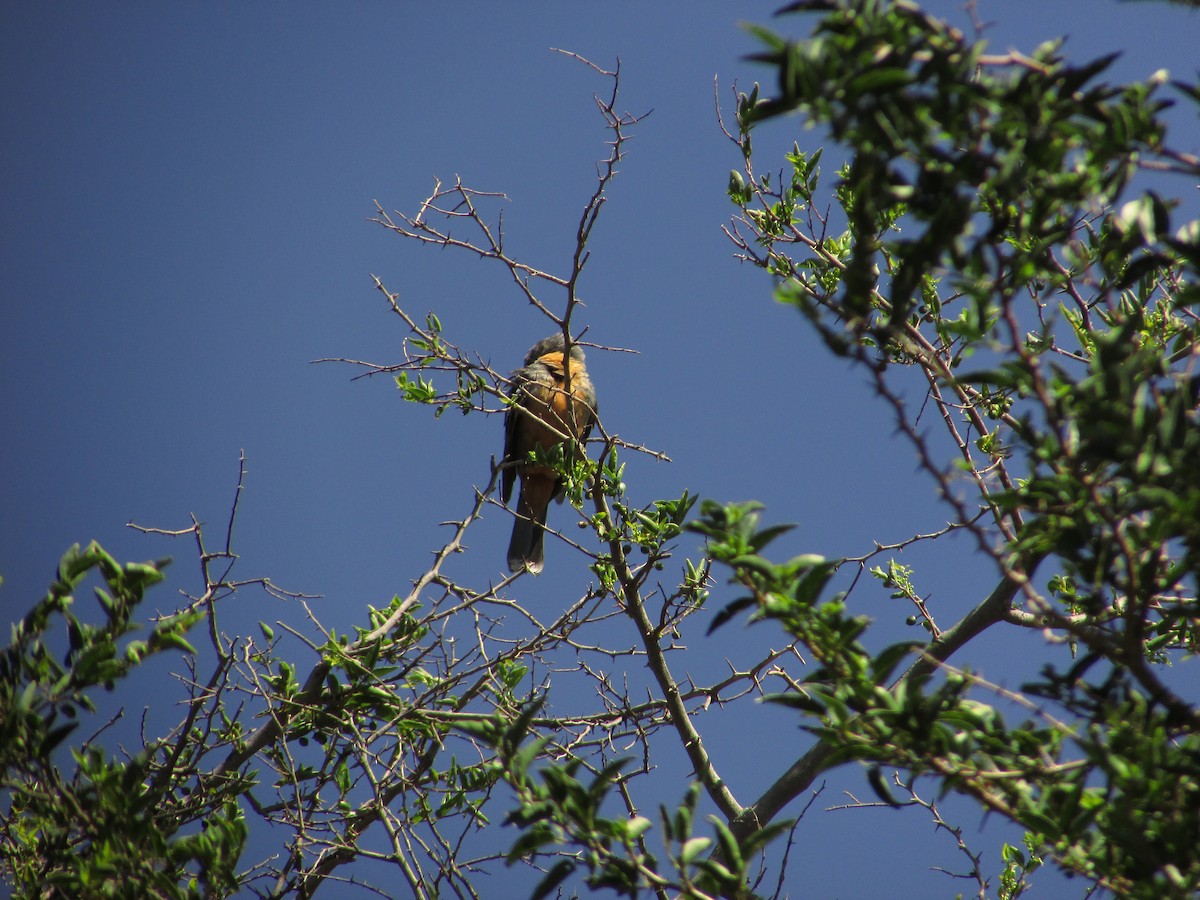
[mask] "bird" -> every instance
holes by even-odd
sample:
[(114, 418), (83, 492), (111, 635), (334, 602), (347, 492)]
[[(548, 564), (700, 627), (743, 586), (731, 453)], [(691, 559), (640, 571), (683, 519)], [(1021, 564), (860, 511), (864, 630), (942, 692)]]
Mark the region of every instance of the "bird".
[(529, 453), (535, 449), (548, 450), (564, 442), (564, 436), (570, 437), (577, 448), (586, 442), (597, 418), (597, 403), (595, 391), (585, 366), (585, 354), (577, 344), (571, 344), (569, 356), (569, 395), (565, 337), (562, 333), (556, 333), (536, 343), (527, 353), (522, 367), (510, 375), (509, 405), (505, 418), (504, 466), (501, 477), (501, 498), (507, 507), (515, 480), (520, 479), (515, 521), (507, 555), (508, 567), (513, 574), (524, 570), (534, 575), (540, 574), (544, 566), (544, 538), (547, 510), (551, 498), (561, 502), (564, 494), (563, 477), (552, 468), (527, 461)]

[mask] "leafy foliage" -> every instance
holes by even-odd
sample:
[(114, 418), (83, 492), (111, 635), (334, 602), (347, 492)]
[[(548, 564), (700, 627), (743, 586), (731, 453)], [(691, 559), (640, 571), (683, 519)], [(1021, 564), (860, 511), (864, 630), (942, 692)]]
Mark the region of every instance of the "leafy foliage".
[[(121, 564), (94, 542), (84, 549), (74, 546), (63, 557), (50, 590), (13, 629), (13, 640), (0, 657), (0, 756), (8, 805), (0, 848), (15, 889), (25, 896), (95, 896), (102, 895), (184, 897), (233, 891), (238, 882), (235, 866), (246, 839), (246, 826), (239, 805), (221, 789), (197, 790), (183, 763), (166, 742), (151, 742), (131, 758), (116, 759), (91, 740), (70, 748), (71, 776), (64, 776), (64, 743), (78, 726), (80, 715), (95, 711), (94, 690), (101, 687), (110, 691), (148, 658), (172, 650), (194, 653), (184, 635), (203, 615), (190, 609), (155, 622), (147, 640), (120, 641), (137, 629), (133, 618), (148, 588), (162, 581), (165, 562)], [(100, 575), (104, 585), (92, 588), (103, 617), (98, 625), (89, 625), (73, 611), (76, 592), (91, 573)], [(60, 664), (52, 648), (65, 630), (67, 650)]]
[[(960, 627), (939, 632), (902, 679), (888, 683), (897, 647), (872, 656), (856, 644), (838, 596), (817, 605), (796, 595), (795, 565), (726, 558), (735, 582), (751, 589), (756, 614), (778, 619), (824, 666), (780, 700), (819, 720), (812, 728), (830, 748), (820, 767), (853, 757), (934, 776), (1029, 829), (1032, 847), (1047, 849), (1058, 864), (1127, 896), (1190, 895), (1200, 883), (1193, 847), (1199, 837), (1196, 707), (1161, 675), (1156, 665), (1195, 651), (1196, 531), (1200, 493), (1196, 306), (1200, 227), (1171, 222), (1173, 204), (1150, 192), (1129, 196), (1139, 168), (1196, 176), (1200, 163), (1165, 145), (1163, 79), (1117, 87), (1099, 81), (1112, 58), (1072, 66), (1050, 42), (1029, 55), (988, 56), (981, 45), (907, 4), (800, 2), (787, 11), (823, 13), (812, 40), (796, 44), (757, 28), (765, 49), (757, 58), (777, 72), (777, 95), (740, 94), (733, 139), (746, 163), (729, 181), (739, 218), (730, 232), (745, 258), (778, 277), (777, 297), (812, 321), (831, 349), (864, 366), (954, 515), (953, 526), (973, 532), (1018, 602), (982, 604), (968, 634), (1002, 623), (1050, 633), (1083, 656), (1052, 665), (1016, 699), (1043, 719), (1009, 725), (1000, 708), (970, 697), (971, 673), (951, 671), (933, 682), (933, 668), (963, 644)], [(853, 149), (833, 191), (846, 227), (839, 233), (818, 213), (821, 157), (794, 147), (781, 183), (755, 173), (751, 134), (765, 123), (797, 109)], [(902, 394), (915, 369), (946, 426), (945, 440), (923, 433)], [(910, 571), (891, 562), (877, 576), (915, 601)], [(702, 529), (723, 543), (728, 532), (712, 514)], [(1050, 596), (1037, 591), (1033, 573), (1050, 567)], [(962, 475), (974, 489), (972, 502), (962, 499)], [(1055, 717), (1031, 698), (1052, 701)]]
[[(1190, 897), (1200, 888), (1200, 719), (1193, 691), (1167, 668), (1195, 664), (1200, 556), (1199, 223), (1180, 220), (1176, 202), (1141, 187), (1142, 175), (1198, 177), (1200, 160), (1170, 147), (1163, 114), (1169, 101), (1200, 102), (1196, 85), (1103, 82), (1112, 59), (1072, 65), (1054, 42), (1001, 56), (902, 0), (807, 0), (787, 7), (814, 25), (804, 42), (754, 27), (774, 87), (738, 94), (728, 135), (740, 164), (727, 178), (736, 255), (771, 275), (776, 296), (867, 377), (948, 513), (946, 528), (832, 560), (812, 554), (772, 558), (787, 526), (765, 524), (761, 504), (639, 497), (624, 468), (630, 456), (667, 457), (598, 426), (588, 454), (551, 450), (538, 458), (561, 473), (584, 538), (556, 535), (584, 556), (593, 580), (549, 616), (520, 602), (521, 577), (470, 585), (456, 571), (468, 531), (494, 501), (501, 462), (413, 585), (341, 635), (309, 615), (308, 629), (262, 623), (256, 636), (223, 634), (220, 605), (250, 587), (304, 605), (265, 578), (234, 579), (233, 514), (219, 550), (201, 525), (153, 534), (194, 540), (204, 584), (175, 614), (138, 623), (137, 609), (166, 562), (120, 565), (96, 544), (67, 552), (49, 592), (17, 625), (0, 661), (4, 815), (0, 854), (17, 895), (310, 896), (338, 879), (366, 884), (382, 870), (394, 894), (479, 896), (482, 875), (520, 866), (537, 897), (586, 888), (624, 896), (747, 897), (783, 893), (796, 805), (831, 768), (858, 763), (881, 804), (919, 808), (955, 840), (981, 896), (1020, 897), (1049, 865), (1120, 897)], [(596, 102), (611, 138), (567, 265), (557, 273), (513, 258), (504, 245), (498, 194), (439, 182), (413, 215), (378, 210), (378, 223), (404, 239), (482, 258), (570, 339), (591, 235), (637, 117), (617, 110), (618, 73), (585, 62), (613, 91)], [(365, 369), (392, 377), (402, 399), (442, 413), (504, 413), (510, 379), (455, 343), (436, 313), (414, 318), (377, 278), (376, 285), (406, 335), (402, 361)], [(738, 797), (745, 773), (718, 767), (707, 746), (708, 711), (762, 697), (793, 716), (812, 741), (752, 803)], [(79, 742), (78, 723), (104, 718), (96, 689), (116, 690), (165, 660), (181, 661), (182, 720), (119, 756), (104, 750), (119, 715)], [(994, 570), (957, 622), (922, 592), (923, 571), (897, 555), (914, 544), (939, 547), (967, 535)], [(1003, 689), (952, 660), (988, 629), (1012, 629), (1049, 663), (1031, 684)], [(796, 112), (849, 151), (832, 184), (821, 171), (823, 151), (794, 144), (781, 170), (759, 165), (752, 139)], [(987, 861), (936, 806), (952, 793), (1017, 826), (1025, 838)], [(761, 652), (704, 676), (684, 640), (742, 619), (760, 623)], [(879, 648), (858, 598), (867, 571), (906, 615), (915, 637)], [(656, 770), (671, 751), (681, 755), (678, 792), (665, 793)], [(97, 578), (95, 613), (81, 614), (74, 597), (87, 577)], [(272, 844), (267, 857), (245, 861), (253, 833)], [(676, 560), (681, 543), (700, 538), (699, 556)]]

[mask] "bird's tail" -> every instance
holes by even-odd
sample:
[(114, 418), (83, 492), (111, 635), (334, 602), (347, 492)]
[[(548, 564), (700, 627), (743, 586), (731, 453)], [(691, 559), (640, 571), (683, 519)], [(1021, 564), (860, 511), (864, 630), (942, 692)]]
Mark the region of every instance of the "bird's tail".
[(545, 479), (530, 478), (522, 482), (507, 558), (510, 571), (515, 573), (524, 569), (534, 575), (540, 574), (544, 566), (544, 529), (548, 506), (554, 483), (548, 480), (547, 486), (539, 483)]

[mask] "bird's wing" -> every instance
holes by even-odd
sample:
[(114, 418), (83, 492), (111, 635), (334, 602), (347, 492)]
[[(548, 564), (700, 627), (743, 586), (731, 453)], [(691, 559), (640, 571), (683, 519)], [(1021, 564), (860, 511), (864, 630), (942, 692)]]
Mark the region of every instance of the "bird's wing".
[[(517, 451), (516, 444), (516, 430), (520, 414), (511, 404), (505, 414), (505, 436), (503, 462), (511, 463), (515, 460)], [(501, 494), (502, 502), (507, 505), (511, 496), (517, 474), (515, 466), (510, 465), (501, 472)], [(521, 393), (521, 380), (522, 371), (519, 370), (512, 375), (512, 385), (507, 393), (514, 403), (518, 403)]]

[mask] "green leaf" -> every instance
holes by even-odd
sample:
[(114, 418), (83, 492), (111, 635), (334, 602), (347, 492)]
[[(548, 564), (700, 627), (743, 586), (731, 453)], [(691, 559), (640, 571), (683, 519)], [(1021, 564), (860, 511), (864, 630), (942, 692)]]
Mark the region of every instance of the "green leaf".
[(847, 89), (850, 94), (881, 93), (894, 90), (909, 85), (915, 81), (915, 75), (904, 68), (875, 67), (857, 76), (849, 82)]
[(756, 605), (756, 601), (751, 597), (744, 597), (733, 601), (728, 604), (716, 614), (706, 631), (706, 635), (710, 635), (743, 611)]
[(745, 860), (741, 847), (731, 831), (722, 820), (715, 816), (710, 816), (709, 821), (713, 824), (716, 831), (724, 863), (730, 868), (737, 871), (742, 871), (745, 866)]
[(873, 766), (868, 769), (868, 781), (872, 789), (881, 800), (888, 805), (898, 809), (904, 805), (895, 799), (883, 777), (881, 769), (877, 766)]
[(922, 648), (923, 643), (912, 641), (904, 641), (890, 645), (875, 656), (871, 663), (871, 676), (876, 684), (882, 685), (890, 679), (897, 665), (907, 657)]
[(708, 847), (712, 845), (712, 839), (705, 837), (694, 837), (684, 842), (680, 852), (680, 860), (685, 865), (691, 864), (698, 856), (706, 851)]
[(641, 837), (652, 825), (651, 820), (643, 816), (635, 816), (629, 820), (626, 826), (626, 838), (630, 841), (635, 841)]
[(539, 900), (550, 895), (562, 882), (574, 872), (576, 864), (573, 860), (563, 859), (555, 863), (549, 870), (543, 879), (536, 886), (531, 896), (531, 900)]

